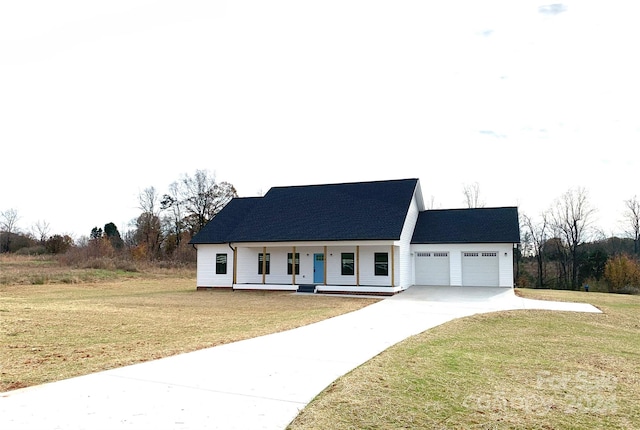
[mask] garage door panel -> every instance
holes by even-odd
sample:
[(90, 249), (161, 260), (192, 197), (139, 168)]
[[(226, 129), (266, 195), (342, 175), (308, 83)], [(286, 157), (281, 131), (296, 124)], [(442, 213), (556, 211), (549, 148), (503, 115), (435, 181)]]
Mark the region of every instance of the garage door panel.
[(499, 286), (499, 278), (498, 253), (493, 251), (481, 251), (479, 252), (463, 252), (462, 261), (462, 284), (465, 286)]
[(415, 276), (417, 285), (433, 285), (437, 286), (444, 285), (450, 285), (450, 271), (449, 252), (416, 252)]

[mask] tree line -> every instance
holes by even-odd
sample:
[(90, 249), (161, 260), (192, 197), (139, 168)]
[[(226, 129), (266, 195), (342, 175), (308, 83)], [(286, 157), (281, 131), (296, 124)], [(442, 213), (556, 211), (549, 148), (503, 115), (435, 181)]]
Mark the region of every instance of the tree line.
[[(144, 189), (138, 195), (138, 206), (140, 213), (122, 234), (112, 222), (93, 228), (89, 234), (75, 241), (67, 235), (51, 234), (49, 224), (44, 221), (37, 221), (29, 232), (22, 232), (16, 227), (19, 217), (16, 210), (11, 209), (0, 212), (0, 252), (41, 253), (76, 255), (79, 260), (97, 257), (120, 257), (135, 260), (156, 260), (195, 261), (195, 252), (188, 242), (205, 225), (237, 194), (233, 185), (226, 182), (217, 183), (214, 175), (206, 170), (196, 170), (193, 175), (185, 174), (168, 186), (166, 192), (161, 193), (153, 186)], [(640, 292), (640, 200), (636, 196), (624, 201), (623, 214), (626, 237), (605, 237), (593, 224), (596, 209), (591, 203), (587, 192), (583, 187), (569, 190), (553, 201), (549, 208), (536, 216), (520, 213), (521, 244), (516, 251), (516, 285), (543, 288), (580, 289), (590, 284), (594, 289), (615, 292)], [(464, 185), (463, 193), (466, 205), (471, 208), (484, 206), (479, 184)]]
[(74, 240), (68, 235), (60, 234), (50, 234), (50, 225), (45, 221), (37, 221), (27, 233), (16, 228), (19, 217), (17, 210), (11, 209), (0, 212), (0, 252), (10, 252), (26, 254), (77, 254), (78, 258), (111, 257), (129, 258), (135, 260), (164, 260), (195, 261), (195, 252), (188, 242), (205, 225), (237, 194), (234, 186), (227, 182), (217, 182), (214, 174), (207, 170), (196, 170), (192, 175), (184, 174), (168, 186), (166, 192), (161, 193), (153, 186), (147, 187), (138, 194), (138, 207), (140, 214), (130, 222), (125, 231), (121, 232), (113, 222), (94, 227), (87, 235)]
[(556, 199), (549, 208), (535, 217), (521, 213), (521, 245), (516, 263), (517, 285), (540, 288), (583, 289), (593, 288), (599, 291), (640, 293), (640, 201), (636, 196), (624, 201), (623, 213), (625, 237), (606, 237), (594, 227), (593, 220), (596, 210), (589, 200), (588, 193), (584, 188), (575, 188), (569, 190)]

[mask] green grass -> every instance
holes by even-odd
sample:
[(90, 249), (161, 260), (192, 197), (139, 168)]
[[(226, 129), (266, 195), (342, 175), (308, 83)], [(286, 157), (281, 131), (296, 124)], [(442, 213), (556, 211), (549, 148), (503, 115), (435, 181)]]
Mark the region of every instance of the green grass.
[(333, 383), (301, 412), (289, 429), (387, 429), (391, 428), (524, 429), (640, 428), (640, 412), (637, 406), (640, 394), (640, 297), (579, 292), (526, 290), (522, 293), (528, 297), (590, 302), (603, 310), (605, 314), (590, 314), (543, 311), (514, 311), (480, 315), (453, 321), (413, 337), (391, 348)]

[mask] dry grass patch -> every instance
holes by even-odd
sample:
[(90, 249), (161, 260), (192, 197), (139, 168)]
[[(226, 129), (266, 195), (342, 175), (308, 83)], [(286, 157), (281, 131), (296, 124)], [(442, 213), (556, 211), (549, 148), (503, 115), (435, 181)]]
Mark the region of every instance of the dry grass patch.
[(590, 302), (602, 309), (604, 314), (539, 311), (517, 311), (480, 315), (453, 321), (411, 338), (393, 347), (336, 381), (304, 409), (289, 429), (386, 429), (390, 428), (523, 429), (640, 428), (640, 413), (636, 405), (640, 396), (640, 297), (603, 294), (528, 290), (521, 294), (534, 298)]
[[(86, 261), (83, 267), (71, 266), (61, 264), (53, 257), (48, 255), (36, 256), (24, 256), (8, 254), (0, 254), (0, 285), (40, 285), (61, 283), (66, 284), (82, 284), (126, 278), (133, 278), (140, 277), (143, 273), (132, 262), (113, 259), (96, 259)], [(154, 268), (150, 268), (149, 274), (160, 272)], [(192, 269), (189, 273), (185, 271), (180, 274), (193, 273), (196, 269)]]
[(289, 293), (259, 292), (195, 291), (195, 279), (172, 272), (160, 271), (154, 274), (139, 274), (132, 278), (124, 275), (108, 281), (72, 284), (54, 284), (0, 285), (0, 392), (61, 379), (240, 340), (297, 327), (361, 308), (376, 301), (372, 299), (294, 295)]

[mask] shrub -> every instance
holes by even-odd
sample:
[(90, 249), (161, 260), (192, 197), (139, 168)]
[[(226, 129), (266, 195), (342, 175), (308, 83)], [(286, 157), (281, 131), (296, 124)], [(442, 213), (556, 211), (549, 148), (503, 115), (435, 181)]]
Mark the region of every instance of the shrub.
[(535, 288), (536, 285), (534, 277), (528, 273), (522, 270), (519, 276), (517, 277), (516, 282), (516, 287), (525, 288)]
[(47, 253), (47, 251), (45, 247), (41, 245), (38, 245), (34, 246), (26, 247), (18, 249), (15, 253), (17, 255), (42, 255)]
[(31, 278), (31, 284), (34, 285), (43, 285), (49, 282), (49, 277), (45, 275), (37, 275)]
[(640, 287), (640, 264), (636, 261), (623, 254), (621, 254), (609, 259), (606, 264), (605, 269), (605, 278), (609, 285), (609, 292), (630, 292)]
[(125, 271), (130, 272), (138, 272), (138, 269), (136, 265), (133, 261), (127, 260), (119, 259), (115, 261), (115, 265), (116, 269)]
[(73, 245), (73, 240), (70, 236), (66, 235), (53, 235), (44, 243), (48, 252), (52, 254), (61, 254), (67, 252)]

